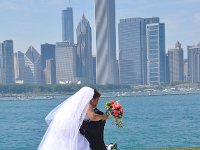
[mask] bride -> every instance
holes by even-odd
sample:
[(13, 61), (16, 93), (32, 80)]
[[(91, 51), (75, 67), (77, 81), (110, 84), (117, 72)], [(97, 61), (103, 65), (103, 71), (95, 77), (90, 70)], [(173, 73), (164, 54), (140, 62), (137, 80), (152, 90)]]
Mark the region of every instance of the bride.
[(79, 131), (80, 128), (84, 119), (88, 119), (92, 121), (95, 121), (104, 120), (108, 119), (108, 115), (103, 114), (103, 115), (96, 114), (93, 109), (98, 103), (98, 98), (99, 100), (100, 95), (97, 91), (89, 87), (83, 87), (77, 92), (62, 103), (55, 108), (49, 113), (45, 119), (48, 125), (49, 125), (47, 130), (38, 148), (38, 150), (91, 150), (89, 142), (87, 140)]

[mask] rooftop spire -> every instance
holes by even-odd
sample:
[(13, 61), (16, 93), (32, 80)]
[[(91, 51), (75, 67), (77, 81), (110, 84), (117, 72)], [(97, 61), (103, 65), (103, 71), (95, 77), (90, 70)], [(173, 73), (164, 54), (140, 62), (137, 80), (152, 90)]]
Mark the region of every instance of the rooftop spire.
[(178, 40), (175, 45), (175, 48), (181, 48), (181, 44)]
[(83, 11), (83, 16), (81, 17), (85, 19), (85, 15)]
[(71, 0), (68, 0), (69, 7), (71, 7)]

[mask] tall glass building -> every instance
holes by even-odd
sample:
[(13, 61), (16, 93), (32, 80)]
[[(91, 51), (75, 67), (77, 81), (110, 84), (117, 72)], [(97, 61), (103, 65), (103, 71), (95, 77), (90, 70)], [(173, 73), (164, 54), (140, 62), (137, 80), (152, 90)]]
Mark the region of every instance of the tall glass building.
[(2, 43), (0, 43), (0, 84), (13, 84), (14, 82), (14, 63), (13, 46), (13, 41), (11, 40), (7, 40)]
[(147, 84), (152, 85), (160, 85), (160, 84), (165, 82), (166, 80), (166, 66), (165, 43), (165, 24), (163, 23), (155, 23), (151, 24), (147, 24), (146, 27), (147, 45)]
[(76, 30), (77, 36), (77, 77), (79, 77), (81, 81), (81, 83), (90, 83), (90, 84), (94, 83), (93, 70), (92, 50), (92, 33), (91, 28), (89, 22), (83, 14), (81, 21), (80, 21)]
[(44, 70), (45, 70), (47, 66), (45, 65), (50, 63), (48, 62), (51, 62), (51, 65), (48, 66), (49, 67), (47, 68), (52, 67), (51, 70), (55, 70), (55, 67), (56, 67), (55, 64), (55, 46), (54, 44), (50, 44), (46, 43), (47, 44), (42, 44), (41, 47), (41, 55), (42, 71), (42, 79), (43, 83), (47, 84), (47, 75), (50, 76), (51, 76), (51, 80), (50, 83), (48, 79), (48, 84), (51, 83), (51, 84), (56, 83), (56, 73), (55, 71), (53, 72), (54, 71), (49, 71), (49, 73), (52, 73), (50, 75), (46, 74)]
[(118, 80), (116, 74), (118, 74), (117, 68), (116, 53), (116, 37), (115, 16), (115, 0), (95, 0), (95, 13), (96, 33), (96, 51), (97, 49), (96, 56), (97, 61), (96, 70), (96, 78), (97, 84), (105, 85), (108, 84), (118, 84)]
[(125, 84), (135, 84), (133, 85), (147, 84), (147, 44), (146, 25), (148, 24), (159, 23), (159, 18), (157, 17), (153, 17), (151, 18), (133, 18), (121, 19), (119, 25), (118, 24), (119, 42), (119, 65), (120, 79), (120, 83)]
[(193, 83), (197, 83), (200, 82), (200, 43), (196, 44), (198, 45), (189, 46), (187, 47), (188, 59), (188, 80)]
[(74, 36), (73, 21), (73, 9), (70, 7), (69, 6), (66, 10), (62, 10), (62, 38), (63, 42), (67, 42), (73, 45), (74, 43)]
[(144, 57), (145, 50), (145, 46), (144, 44), (146, 39), (145, 32), (145, 24), (144, 19), (140, 18), (129, 18), (127, 19), (121, 19), (119, 25), (118, 24), (119, 44), (119, 69), (120, 83), (123, 84), (144, 84), (145, 79), (144, 78), (144, 72), (145, 68), (144, 64), (145, 62), (145, 55)]

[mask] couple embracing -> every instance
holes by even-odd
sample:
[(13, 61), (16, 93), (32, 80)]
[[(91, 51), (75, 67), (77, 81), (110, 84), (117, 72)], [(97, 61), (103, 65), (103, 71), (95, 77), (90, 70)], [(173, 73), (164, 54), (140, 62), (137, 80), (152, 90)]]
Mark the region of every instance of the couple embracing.
[(103, 132), (104, 130), (105, 122), (108, 118), (108, 116), (97, 109), (96, 106), (101, 95), (97, 90), (89, 87), (83, 87), (77, 92), (55, 108), (49, 113), (45, 119), (48, 125), (49, 125), (47, 130), (37, 150), (106, 150), (104, 142)]

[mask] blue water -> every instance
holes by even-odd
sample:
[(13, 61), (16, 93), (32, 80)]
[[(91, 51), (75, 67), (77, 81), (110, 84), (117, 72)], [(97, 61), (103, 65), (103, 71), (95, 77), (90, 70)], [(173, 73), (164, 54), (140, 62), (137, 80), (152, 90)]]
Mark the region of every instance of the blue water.
[[(119, 129), (112, 124), (112, 117), (107, 121), (105, 129), (105, 143), (117, 142), (119, 150), (129, 150), (141, 148), (172, 148), (195, 147), (200, 147), (200, 95), (196, 95), (187, 95), (165, 96), (128, 97), (119, 97), (114, 100), (120, 100), (120, 103), (123, 105), (125, 112), (123, 120), (124, 128)], [(36, 150), (47, 127), (46, 123), (44, 122), (44, 118), (52, 109), (64, 100), (33, 100), (31, 101), (0, 101), (0, 150)], [(98, 107), (105, 112), (104, 103), (111, 99), (105, 98), (100, 100)]]

